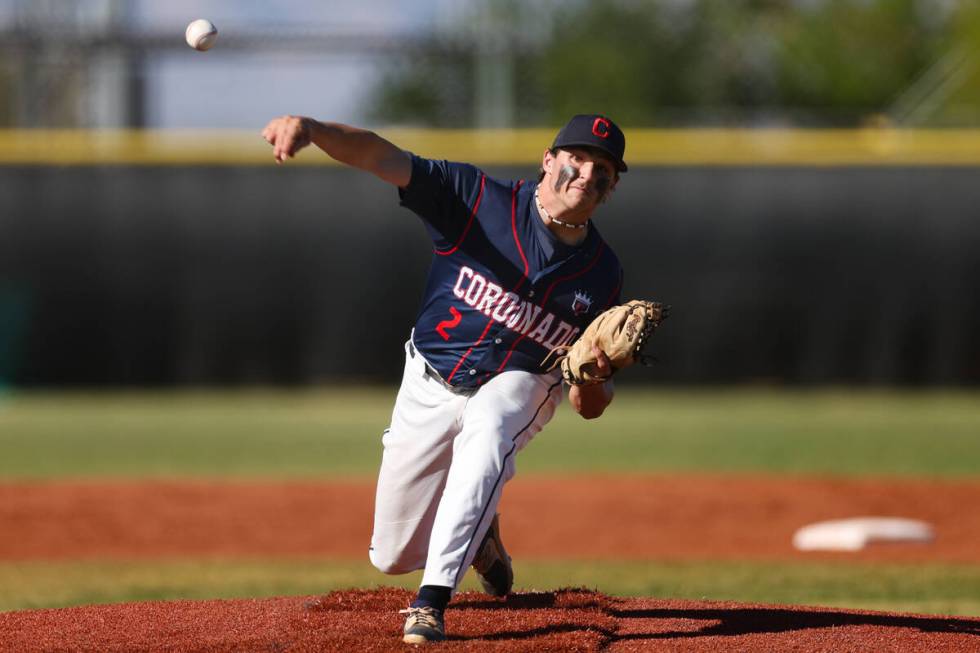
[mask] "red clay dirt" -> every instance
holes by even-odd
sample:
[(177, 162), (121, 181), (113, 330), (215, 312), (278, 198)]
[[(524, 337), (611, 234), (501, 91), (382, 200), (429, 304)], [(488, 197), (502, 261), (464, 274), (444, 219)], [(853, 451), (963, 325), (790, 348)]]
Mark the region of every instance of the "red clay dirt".
[[(660, 476), (654, 477), (518, 478), (508, 486), (502, 505), (504, 538), (516, 558), (573, 559), (811, 559), (815, 556), (794, 551), (789, 541), (795, 529), (814, 520), (869, 515), (912, 517), (933, 523), (938, 537), (934, 543), (878, 546), (847, 556), (848, 560), (979, 562), (980, 510), (980, 481), (866, 480), (731, 476)], [(147, 481), (58, 482), (0, 483), (0, 560), (293, 556), (297, 555), (363, 559), (370, 535), (373, 488), (371, 483)], [(434, 649), (509, 651), (980, 651), (980, 619), (863, 612), (835, 609), (609, 597), (589, 591), (563, 590), (556, 592), (519, 594), (502, 601), (474, 593), (458, 595), (446, 617), (451, 641)], [(406, 650), (399, 637), (403, 618), (396, 613), (411, 600), (407, 590), (333, 592), (327, 596), (228, 601), (174, 601), (0, 613), (0, 652), (273, 652)]]
[[(832, 609), (709, 602), (615, 598), (578, 589), (553, 592), (516, 594), (503, 601), (472, 592), (459, 595), (447, 615), (448, 642), (428, 647), (433, 650), (563, 652), (567, 651), (627, 653), (637, 651), (793, 651), (959, 652), (976, 651), (980, 641), (980, 619), (957, 618)], [(325, 596), (226, 601), (175, 601), (0, 613), (0, 652), (69, 651), (80, 653), (192, 653), (406, 651), (409, 647), (401, 643), (402, 617), (396, 612), (411, 599), (408, 590), (389, 589), (337, 592)]]
[[(544, 559), (814, 559), (815, 554), (795, 552), (790, 542), (795, 529), (814, 521), (867, 515), (907, 517), (929, 521), (938, 533), (934, 543), (873, 546), (856, 553), (823, 555), (858, 561), (887, 560), (980, 563), (980, 511), (967, 507), (980, 505), (980, 481), (962, 481), (672, 475), (644, 477), (517, 478), (507, 486), (501, 506), (503, 534), (514, 557)], [(143, 558), (191, 556), (318, 556), (364, 560), (370, 537), (374, 490), (372, 482), (330, 482), (78, 481), (0, 483), (0, 560)]]

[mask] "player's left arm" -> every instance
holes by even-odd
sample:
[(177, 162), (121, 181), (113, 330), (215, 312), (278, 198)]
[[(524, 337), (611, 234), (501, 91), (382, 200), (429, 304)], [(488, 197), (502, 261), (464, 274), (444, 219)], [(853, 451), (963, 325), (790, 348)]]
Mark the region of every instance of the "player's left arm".
[[(587, 385), (571, 385), (569, 391), (569, 400), (573, 409), (585, 419), (594, 419), (602, 415), (605, 409), (612, 401), (614, 394), (613, 382), (611, 378), (603, 383)], [(596, 364), (598, 376), (606, 376), (613, 371), (609, 360), (605, 353), (597, 346), (593, 344), (593, 353), (596, 358)]]

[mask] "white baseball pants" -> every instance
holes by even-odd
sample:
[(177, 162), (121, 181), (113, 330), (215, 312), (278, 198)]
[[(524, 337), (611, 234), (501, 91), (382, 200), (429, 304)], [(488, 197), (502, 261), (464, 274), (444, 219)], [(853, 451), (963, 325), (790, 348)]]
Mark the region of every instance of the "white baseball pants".
[(428, 371), (425, 361), (410, 342), (406, 343), (406, 363), (389, 430), (383, 435), (383, 455), (378, 481), (370, 560), (381, 572), (399, 574), (425, 568), (421, 584), (451, 587), (454, 592), (472, 561), (495, 514), (503, 486), (515, 473), (515, 456), (552, 417), (563, 396), (559, 371), (542, 375), (510, 370), (494, 377), (470, 396), (455, 394)]

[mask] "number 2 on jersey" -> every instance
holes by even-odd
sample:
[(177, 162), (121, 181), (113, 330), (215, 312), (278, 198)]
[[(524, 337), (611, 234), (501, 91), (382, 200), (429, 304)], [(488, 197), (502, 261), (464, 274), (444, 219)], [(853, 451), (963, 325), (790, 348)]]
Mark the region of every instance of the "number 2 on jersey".
[(442, 321), (436, 326), (436, 330), (443, 339), (447, 341), (451, 338), (447, 331), (457, 326), (461, 320), (461, 313), (454, 307), (450, 307), (450, 312), (453, 318)]

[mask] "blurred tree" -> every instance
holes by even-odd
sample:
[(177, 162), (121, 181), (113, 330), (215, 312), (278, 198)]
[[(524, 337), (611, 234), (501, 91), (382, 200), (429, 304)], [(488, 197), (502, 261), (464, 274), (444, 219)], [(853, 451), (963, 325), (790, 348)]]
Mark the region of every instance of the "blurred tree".
[(828, 0), (811, 6), (802, 5), (786, 24), (775, 60), (778, 73), (779, 102), (781, 106), (805, 108), (819, 114), (823, 123), (834, 122), (853, 123), (868, 115), (884, 111), (938, 56), (944, 43), (948, 43), (951, 26), (947, 20), (935, 21), (923, 11), (927, 4), (918, 0), (875, 0), (860, 2), (852, 0)]
[(549, 39), (547, 14), (541, 11), (545, 4), (513, 0), (487, 0), (477, 3), (454, 24), (441, 33), (434, 34), (419, 50), (400, 60), (388, 64), (375, 88), (368, 114), (379, 121), (448, 127), (466, 127), (475, 124), (486, 126), (508, 126), (499, 122), (541, 120), (537, 113), (543, 105), (538, 88), (538, 75), (531, 68), (537, 65), (536, 53), (542, 41)]
[[(387, 69), (374, 97), (372, 117), (379, 121), (444, 126), (479, 125), (480, 104), (487, 101), (474, 81), (488, 57), (505, 50), (509, 55), (499, 65), (510, 66), (509, 80), (514, 107), (510, 118), (518, 125), (556, 124), (581, 111), (607, 111), (629, 125), (665, 125), (793, 122), (799, 124), (849, 125), (887, 111), (909, 86), (957, 42), (977, 43), (980, 30), (963, 28), (960, 18), (977, 13), (974, 2), (942, 3), (926, 0), (701, 0), (642, 2), (637, 0), (545, 1), (517, 3), (513, 0), (486, 0), (459, 33), (467, 36), (450, 43), (434, 38), (422, 54)], [(526, 24), (532, 24), (539, 31), (528, 38)]]
[(972, 1), (954, 4), (952, 22), (953, 30), (950, 46), (945, 49), (945, 54), (929, 67), (926, 71), (896, 102), (889, 113), (893, 120), (899, 124), (911, 126), (959, 126), (980, 124), (980, 34), (980, 3)]
[(374, 118), (383, 121), (444, 127), (460, 127), (468, 124), (472, 115), (471, 99), (473, 94), (471, 69), (467, 62), (452, 52), (433, 46), (417, 56), (388, 65), (375, 89), (369, 114)]
[(661, 106), (690, 106), (695, 100), (688, 79), (692, 67), (701, 57), (701, 38), (688, 38), (702, 27), (697, 24), (671, 24), (671, 13), (659, 10), (655, 3), (626, 3), (609, 0), (600, 0), (557, 14), (552, 35), (534, 63), (548, 103), (543, 113), (548, 123), (559, 124), (570, 115), (585, 112), (609, 112), (622, 123), (639, 124), (654, 122)]

